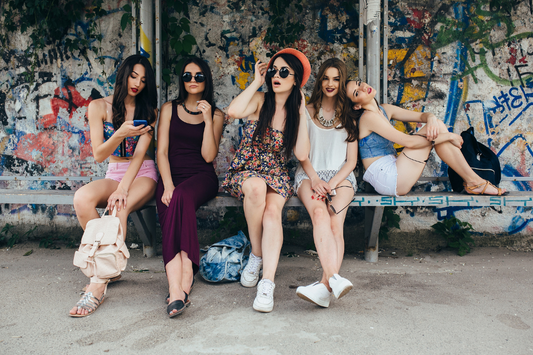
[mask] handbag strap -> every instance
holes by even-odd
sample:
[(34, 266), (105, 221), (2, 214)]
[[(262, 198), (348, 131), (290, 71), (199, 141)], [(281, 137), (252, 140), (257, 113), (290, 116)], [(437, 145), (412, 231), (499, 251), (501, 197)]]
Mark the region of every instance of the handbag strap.
[[(117, 209), (116, 204), (113, 208), (112, 215), (110, 216), (115, 217), (116, 217), (117, 211)], [(108, 211), (109, 211), (107, 207), (107, 205), (101, 217), (105, 216)]]

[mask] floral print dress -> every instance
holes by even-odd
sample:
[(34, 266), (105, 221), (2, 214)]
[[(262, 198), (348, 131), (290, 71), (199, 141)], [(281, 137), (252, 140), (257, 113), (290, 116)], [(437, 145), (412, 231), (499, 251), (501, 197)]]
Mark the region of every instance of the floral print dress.
[(248, 121), (244, 124), (243, 131), (243, 136), (238, 149), (235, 154), (222, 186), (231, 194), (241, 200), (243, 200), (242, 184), (250, 177), (258, 177), (264, 180), (267, 185), (286, 199), (293, 195), (293, 191), (290, 182), (283, 142), (283, 132), (269, 127), (266, 132), (264, 139), (258, 138), (253, 144), (252, 140), (254, 132), (257, 126), (257, 121)]

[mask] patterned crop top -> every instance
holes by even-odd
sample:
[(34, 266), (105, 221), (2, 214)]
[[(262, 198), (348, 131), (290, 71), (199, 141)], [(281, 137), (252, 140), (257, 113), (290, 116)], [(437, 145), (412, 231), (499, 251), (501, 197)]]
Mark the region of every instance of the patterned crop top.
[[(133, 155), (140, 136), (129, 137), (125, 138), (112, 154), (113, 156), (120, 157), (132, 157)], [(110, 122), (104, 121), (104, 142), (111, 138), (115, 131), (113, 124)], [(122, 155), (121, 153), (122, 150)]]
[[(396, 155), (396, 151), (394, 147), (394, 143), (374, 132), (371, 132), (369, 135), (359, 140), (359, 150), (361, 159), (371, 158), (389, 155)], [(384, 109), (380, 105), (380, 108), (388, 120), (388, 117)]]

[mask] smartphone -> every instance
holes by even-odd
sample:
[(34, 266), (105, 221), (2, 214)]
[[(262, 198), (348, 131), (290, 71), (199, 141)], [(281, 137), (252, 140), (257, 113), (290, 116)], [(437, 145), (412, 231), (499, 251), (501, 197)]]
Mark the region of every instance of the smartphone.
[(135, 127), (140, 126), (142, 125), (143, 127), (148, 125), (148, 124), (147, 120), (133, 120), (133, 123)]

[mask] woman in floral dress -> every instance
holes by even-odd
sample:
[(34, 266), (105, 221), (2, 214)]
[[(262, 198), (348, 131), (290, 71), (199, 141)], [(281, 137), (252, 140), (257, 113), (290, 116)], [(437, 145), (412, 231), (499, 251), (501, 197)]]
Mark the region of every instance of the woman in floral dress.
[[(232, 119), (249, 117), (244, 126), (242, 139), (222, 186), (236, 197), (242, 200), (252, 248), (249, 261), (241, 276), (241, 284), (245, 287), (253, 287), (257, 285), (257, 294), (253, 304), (255, 310), (261, 312), (270, 312), (273, 308), (274, 279), (283, 240), (282, 219), (281, 211), (286, 201), (293, 193), (288, 174), (287, 162), (292, 152), (302, 161), (309, 155), (309, 139), (307, 133), (305, 110), (305, 98), (300, 89), (307, 81), (311, 72), (309, 62), (303, 53), (293, 49), (284, 49), (276, 54), (267, 65), (258, 61), (255, 66), (255, 78), (248, 88), (233, 100), (228, 109), (228, 114)], [(266, 81), (268, 89), (267, 93), (257, 92)], [(259, 281), (260, 268), (263, 267), (263, 279)]]

